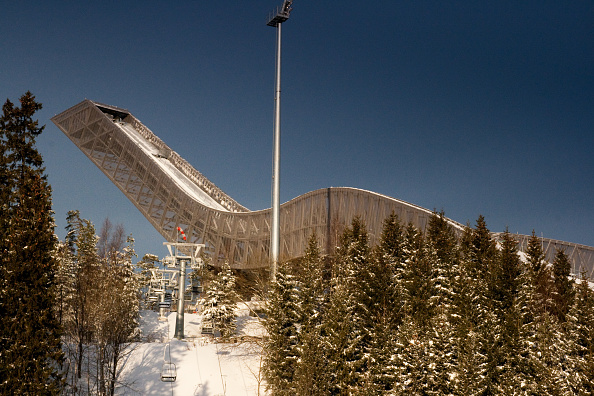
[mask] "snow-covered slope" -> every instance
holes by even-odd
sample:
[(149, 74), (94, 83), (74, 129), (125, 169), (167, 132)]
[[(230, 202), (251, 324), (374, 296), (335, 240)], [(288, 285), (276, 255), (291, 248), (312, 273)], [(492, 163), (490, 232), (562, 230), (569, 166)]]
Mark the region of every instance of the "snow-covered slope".
[[(199, 314), (185, 314), (185, 340), (170, 339), (175, 330), (176, 313), (169, 313), (165, 322), (159, 322), (157, 312), (143, 311), (141, 319), (141, 329), (144, 342), (134, 345), (134, 350), (125, 361), (123, 370), (119, 378), (120, 385), (117, 395), (198, 395), (202, 396), (213, 395), (258, 395), (258, 390), (261, 349), (257, 342), (215, 343), (212, 337), (202, 336), (200, 318)], [(249, 317), (247, 309), (238, 310), (238, 331), (240, 335), (257, 335), (262, 330), (255, 318)], [(177, 369), (177, 377), (175, 382), (162, 382), (160, 377), (164, 359), (169, 359), (169, 348), (171, 355), (171, 362), (175, 364)], [(264, 388), (261, 384), (259, 394), (263, 394)]]

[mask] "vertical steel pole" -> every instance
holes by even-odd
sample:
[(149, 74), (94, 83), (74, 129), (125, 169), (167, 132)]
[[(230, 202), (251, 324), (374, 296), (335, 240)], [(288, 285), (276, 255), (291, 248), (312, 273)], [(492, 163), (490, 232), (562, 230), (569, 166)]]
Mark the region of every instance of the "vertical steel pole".
[(274, 124), (273, 168), (272, 185), (272, 214), (271, 237), (270, 255), (271, 263), (271, 278), (273, 282), (276, 278), (276, 274), (279, 256), (280, 246), (280, 223), (279, 219), (280, 209), (280, 104), (281, 82), (281, 23), (277, 23), (277, 30), (276, 68), (276, 78)]
[(180, 340), (184, 338), (184, 310), (185, 288), (186, 262), (186, 260), (180, 260), (180, 267), (178, 289), (178, 306), (177, 311), (175, 333), (174, 338)]

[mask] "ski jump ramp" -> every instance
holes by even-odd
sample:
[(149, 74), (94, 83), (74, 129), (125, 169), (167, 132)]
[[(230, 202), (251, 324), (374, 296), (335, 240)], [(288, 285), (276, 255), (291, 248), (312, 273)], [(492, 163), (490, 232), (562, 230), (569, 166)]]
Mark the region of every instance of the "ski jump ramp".
[[(85, 100), (50, 119), (129, 199), (167, 241), (177, 241), (177, 226), (184, 230), (189, 242), (205, 244), (205, 250), (217, 267), (227, 260), (235, 269), (251, 269), (268, 267), (271, 210), (250, 211), (222, 191), (169, 147), (127, 110), (89, 100)], [(366, 225), (371, 244), (378, 243), (384, 220), (393, 210), (402, 223), (411, 223), (421, 230), (425, 229), (433, 212), (409, 203), (361, 189), (332, 187), (309, 192), (281, 205), (280, 212), (280, 258), (285, 259), (302, 256), (310, 236), (314, 230), (323, 253), (330, 254), (344, 228), (350, 224), (354, 216), (360, 216)], [(579, 274), (584, 269), (590, 277), (594, 276), (594, 247), (543, 238), (542, 242), (548, 260), (552, 261), (557, 249), (564, 249), (572, 261), (572, 273)], [(520, 250), (525, 250), (529, 236), (518, 235)], [(462, 224), (449, 220), (453, 227), (459, 231), (463, 229)]]

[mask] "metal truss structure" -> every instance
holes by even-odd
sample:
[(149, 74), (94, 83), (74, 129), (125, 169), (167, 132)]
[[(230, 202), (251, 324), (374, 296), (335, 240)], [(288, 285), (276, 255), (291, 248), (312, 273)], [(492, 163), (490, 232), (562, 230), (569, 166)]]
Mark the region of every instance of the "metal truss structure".
[[(269, 251), (271, 210), (250, 211), (223, 192), (170, 148), (127, 110), (112, 106), (86, 100), (51, 118), (57, 127), (118, 187), (168, 242), (177, 241), (177, 227), (181, 227), (188, 237), (188, 242), (203, 244), (205, 253), (209, 255), (214, 265), (220, 265), (225, 261), (238, 270), (269, 267)], [(323, 253), (331, 254), (343, 229), (358, 215), (365, 222), (371, 244), (378, 243), (385, 218), (394, 211), (402, 223), (411, 223), (419, 229), (424, 230), (433, 214), (430, 210), (374, 192), (351, 188), (328, 188), (309, 192), (281, 205), (280, 212), (280, 260), (303, 256), (310, 235), (315, 232)], [(564, 249), (572, 263), (572, 273), (579, 274), (584, 269), (590, 277), (594, 276), (594, 247), (544, 238), (542, 240), (547, 260), (552, 261), (557, 249)], [(525, 250), (529, 236), (517, 235), (520, 250)], [(447, 220), (460, 233), (464, 226), (452, 220)]]

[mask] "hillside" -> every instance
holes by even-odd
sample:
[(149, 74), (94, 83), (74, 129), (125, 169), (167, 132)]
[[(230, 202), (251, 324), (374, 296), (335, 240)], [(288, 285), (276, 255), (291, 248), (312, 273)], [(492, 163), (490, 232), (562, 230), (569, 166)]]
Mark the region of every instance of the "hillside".
[[(257, 342), (215, 343), (213, 337), (201, 335), (200, 314), (185, 314), (185, 340), (171, 339), (175, 331), (176, 312), (168, 313), (167, 321), (159, 321), (157, 312), (142, 311), (140, 324), (143, 342), (132, 346), (133, 350), (128, 358), (124, 361), (124, 367), (120, 377), (118, 395), (193, 395), (197, 396), (218, 395), (258, 395), (258, 382), (257, 377), (260, 365), (260, 348)], [(238, 332), (240, 336), (258, 336), (262, 331), (255, 318), (249, 316), (244, 304), (238, 311)], [(175, 382), (162, 382), (160, 378), (165, 354), (168, 359), (169, 347), (171, 355), (171, 362), (176, 365), (177, 375)]]

